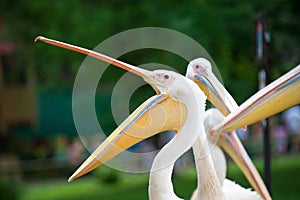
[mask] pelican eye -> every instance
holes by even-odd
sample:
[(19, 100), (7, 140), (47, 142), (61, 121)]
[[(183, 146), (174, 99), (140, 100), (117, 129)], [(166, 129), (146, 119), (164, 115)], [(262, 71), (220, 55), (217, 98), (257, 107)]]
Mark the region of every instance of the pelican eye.
[(195, 68), (198, 69), (201, 67), (199, 65), (195, 65)]
[(169, 79), (169, 75), (165, 74), (167, 75), (164, 75), (165, 80), (166, 79)]

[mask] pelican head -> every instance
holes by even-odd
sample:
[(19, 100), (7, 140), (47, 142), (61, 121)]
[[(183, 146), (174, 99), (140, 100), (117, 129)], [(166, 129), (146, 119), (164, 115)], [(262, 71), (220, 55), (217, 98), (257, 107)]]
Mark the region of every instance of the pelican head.
[(192, 60), (188, 65), (186, 75), (186, 76), (198, 84), (199, 87), (203, 90), (207, 97), (210, 102), (222, 112), (225, 116), (227, 115), (238, 108), (237, 104), (233, 98), (227, 91), (219, 81), (214, 74), (212, 70), (212, 67), (211, 62), (204, 58), (199, 58)]

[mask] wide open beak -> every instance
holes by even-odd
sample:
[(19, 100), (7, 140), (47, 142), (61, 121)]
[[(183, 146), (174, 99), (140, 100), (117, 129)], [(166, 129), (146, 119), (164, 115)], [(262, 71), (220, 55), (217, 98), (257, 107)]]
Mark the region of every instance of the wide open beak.
[(181, 103), (170, 98), (164, 94), (160, 94), (150, 98), (136, 109), (91, 155), (76, 171), (69, 179), (69, 182), (85, 174), (116, 156), (130, 147), (147, 138), (166, 130), (171, 130), (178, 131), (183, 125), (186, 119), (187, 113), (186, 107)]
[(245, 176), (253, 188), (260, 194), (263, 199), (271, 200), (270, 194), (269, 193), (260, 175), (252, 162), (242, 144), (234, 131), (225, 134), (221, 134), (218, 140), (218, 145), (223, 148), (225, 152), (229, 155), (242, 171)]
[(215, 126), (212, 130), (212, 132), (217, 131), (228, 132), (239, 128), (243, 126), (252, 124), (260, 120), (264, 119), (280, 112), (291, 107), (300, 103), (300, 65), (299, 65), (287, 73), (264, 88), (259, 91), (254, 95), (243, 103), (237, 110), (228, 115), (223, 123)]
[(152, 86), (156, 91), (158, 95), (151, 97), (134, 111), (90, 156), (69, 179), (69, 182), (87, 173), (97, 167), (106, 162), (135, 144), (165, 130), (172, 130), (176, 131), (180, 130), (186, 119), (187, 113), (186, 107), (181, 103), (172, 99), (162, 90), (165, 88), (155, 85), (161, 85), (154, 80), (150, 75), (151, 72), (109, 57), (105, 55), (83, 48), (38, 36), (35, 41), (41, 40), (40, 41), (74, 51), (85, 54), (116, 66), (131, 72), (140, 76)]

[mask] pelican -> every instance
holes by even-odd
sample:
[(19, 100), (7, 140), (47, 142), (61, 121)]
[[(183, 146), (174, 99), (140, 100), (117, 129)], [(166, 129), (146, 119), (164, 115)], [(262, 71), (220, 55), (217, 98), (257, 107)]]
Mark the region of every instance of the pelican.
[[(239, 139), (234, 130), (225, 134), (218, 134), (217, 137), (212, 137), (208, 135), (210, 146), (213, 144), (218, 144), (213, 148), (212, 155), (216, 170), (224, 191), (227, 198), (231, 198), (240, 199), (236, 197), (242, 197), (245, 199), (259, 199), (259, 194), (264, 200), (265, 199), (271, 199), (270, 195), (263, 181)], [(218, 80), (212, 71), (212, 67), (209, 61), (204, 58), (197, 58), (190, 62), (187, 68), (186, 76), (195, 81), (200, 88), (204, 91), (206, 95), (213, 105), (217, 107), (221, 113), (220, 113), (215, 110), (208, 110), (205, 116), (209, 116), (210, 121), (205, 120), (204, 126), (211, 127), (219, 123), (220, 124), (226, 115), (238, 109), (238, 105), (232, 97)], [(242, 171), (254, 189), (259, 193), (258, 195), (253, 192), (247, 190), (228, 180), (224, 181), (226, 173), (226, 162), (224, 159), (224, 155), (219, 146), (232, 158)], [(194, 155), (198, 172), (198, 181), (202, 180), (199, 177), (202, 168), (200, 160), (203, 155), (201, 155), (201, 142), (197, 141), (193, 146)], [(192, 199), (196, 199), (197, 194), (201, 189), (198, 182), (198, 188), (194, 193)], [(212, 113), (214, 113), (215, 117), (211, 117)], [(229, 187), (235, 185), (235, 187)], [(219, 133), (221, 133), (219, 129)]]
[[(180, 102), (176, 101), (171, 98), (167, 98), (162, 100), (159, 98), (153, 97), (140, 106), (129, 118), (123, 122), (119, 128), (114, 131), (111, 135), (90, 157), (74, 174), (69, 180), (72, 180), (86, 173), (105, 162), (134, 144), (144, 139), (143, 137), (148, 137), (164, 130), (174, 130), (176, 131), (181, 130), (182, 123), (187, 119), (187, 110)], [(58, 42), (44, 38), (39, 37), (35, 40), (41, 40), (45, 42), (80, 52), (103, 60), (142, 76), (144, 75), (139, 72), (138, 68), (97, 53), (92, 51)], [(167, 111), (164, 116), (165, 122), (163, 125), (158, 127), (155, 123), (160, 122), (154, 116), (161, 116), (161, 109)], [(142, 136), (135, 137), (135, 133), (130, 131), (142, 131)], [(176, 117), (170, 115), (170, 113), (174, 114), (175, 112)], [(160, 93), (159, 87), (155, 88)], [(182, 114), (178, 117), (178, 111)], [(143, 78), (147, 81), (147, 76)], [(149, 119), (152, 119), (152, 121), (149, 123)]]
[[(161, 70), (150, 71), (133, 66), (92, 51), (49, 39), (40, 36), (35, 39), (51, 44), (80, 52), (100, 59), (115, 65), (140, 76), (154, 88), (157, 93), (157, 95), (149, 99), (144, 103), (126, 120), (122, 123), (120, 127), (109, 136), (69, 179), (71, 181), (88, 172), (109, 159), (121, 151), (125, 151), (124, 146), (138, 142), (144, 137), (149, 137), (165, 129), (170, 123), (174, 128), (174, 123), (168, 113), (163, 114), (167, 110), (160, 110), (159, 115), (155, 115), (158, 120), (153, 118), (145, 118), (145, 113), (149, 117), (152, 111), (157, 112), (153, 108), (157, 108), (159, 104), (165, 102), (165, 106), (175, 106), (169, 103), (175, 101), (179, 112), (176, 115), (182, 125), (177, 129), (178, 133), (169, 143), (164, 146), (154, 159), (150, 172), (149, 187), (149, 199), (174, 200), (180, 200), (174, 192), (171, 179), (174, 163), (182, 154), (189, 150), (197, 139), (202, 143), (201, 149), (207, 156), (201, 161), (205, 171), (200, 187), (208, 189), (200, 191), (202, 199), (225, 199), (221, 186), (216, 174), (209, 152), (209, 147), (206, 141), (206, 136), (203, 125), (203, 117), (205, 110), (205, 105), (206, 97), (202, 90), (191, 80), (181, 75), (171, 71)], [(138, 137), (134, 137), (138, 128), (135, 124), (144, 117), (143, 125), (148, 124), (152, 125), (155, 120), (154, 128), (157, 130), (148, 131), (146, 135), (140, 133)], [(131, 128), (136, 130), (131, 133)]]
[[(229, 93), (223, 88), (217, 85), (209, 90), (205, 89), (211, 87), (209, 80), (216, 80), (212, 72), (210, 62), (205, 59), (202, 58), (191, 61), (188, 67), (186, 76), (192, 79), (201, 87), (208, 97), (209, 100), (225, 115), (232, 113), (222, 123), (219, 119), (219, 125), (216, 121), (213, 127), (211, 133), (227, 132), (227, 136), (221, 134), (220, 139), (216, 141), (234, 160), (242, 170), (251, 184), (260, 195), (265, 199), (271, 199), (271, 198), (257, 171), (237, 137), (233, 130), (248, 125), (275, 114), (300, 103), (300, 65), (299, 65), (266, 87), (261, 90), (250, 98), (239, 107), (237, 105)], [(234, 183), (227, 180), (223, 181), (223, 190), (226, 196), (227, 197), (235, 194), (245, 194), (239, 196), (246, 198), (248, 194), (250, 199), (257, 199), (258, 197), (253, 192), (245, 190)], [(231, 141), (236, 141), (237, 148), (241, 148), (239, 152), (244, 152), (244, 162), (248, 162), (247, 168), (242, 167), (240, 162), (236, 161), (236, 155), (232, 155), (232, 151), (229, 151), (227, 143), (221, 142), (225, 139), (232, 136)], [(219, 179), (222, 181), (225, 173), (222, 169), (216, 167), (215, 165)], [(196, 143), (193, 147), (195, 158), (199, 157), (200, 150)], [(214, 153), (220, 150), (214, 150), (212, 156), (220, 158), (216, 160), (222, 161), (222, 153)], [(219, 95), (221, 90), (225, 93), (226, 99), (222, 99), (223, 95)], [(196, 198), (197, 192), (196, 190), (192, 198)], [(224, 161), (223, 164), (218, 164), (218, 166), (225, 166)], [(250, 170), (249, 173), (245, 173), (244, 170)], [(230, 187), (230, 191), (226, 189)], [(218, 81), (213, 82), (218, 84)], [(252, 176), (248, 177), (250, 173)]]

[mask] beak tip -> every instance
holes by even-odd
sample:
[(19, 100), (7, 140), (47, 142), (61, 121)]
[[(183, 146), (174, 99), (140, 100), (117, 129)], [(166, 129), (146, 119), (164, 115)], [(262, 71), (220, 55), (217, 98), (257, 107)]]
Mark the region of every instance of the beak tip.
[(67, 182), (69, 183), (72, 182), (71, 178), (69, 178)]
[(74, 174), (68, 179), (68, 183), (72, 182), (77, 178), (79, 177), (75, 174)]
[(40, 40), (43, 40), (45, 38), (42, 36), (37, 36), (34, 40), (34, 42), (36, 42)]
[(74, 179), (72, 175), (68, 180), (68, 183), (72, 182)]

